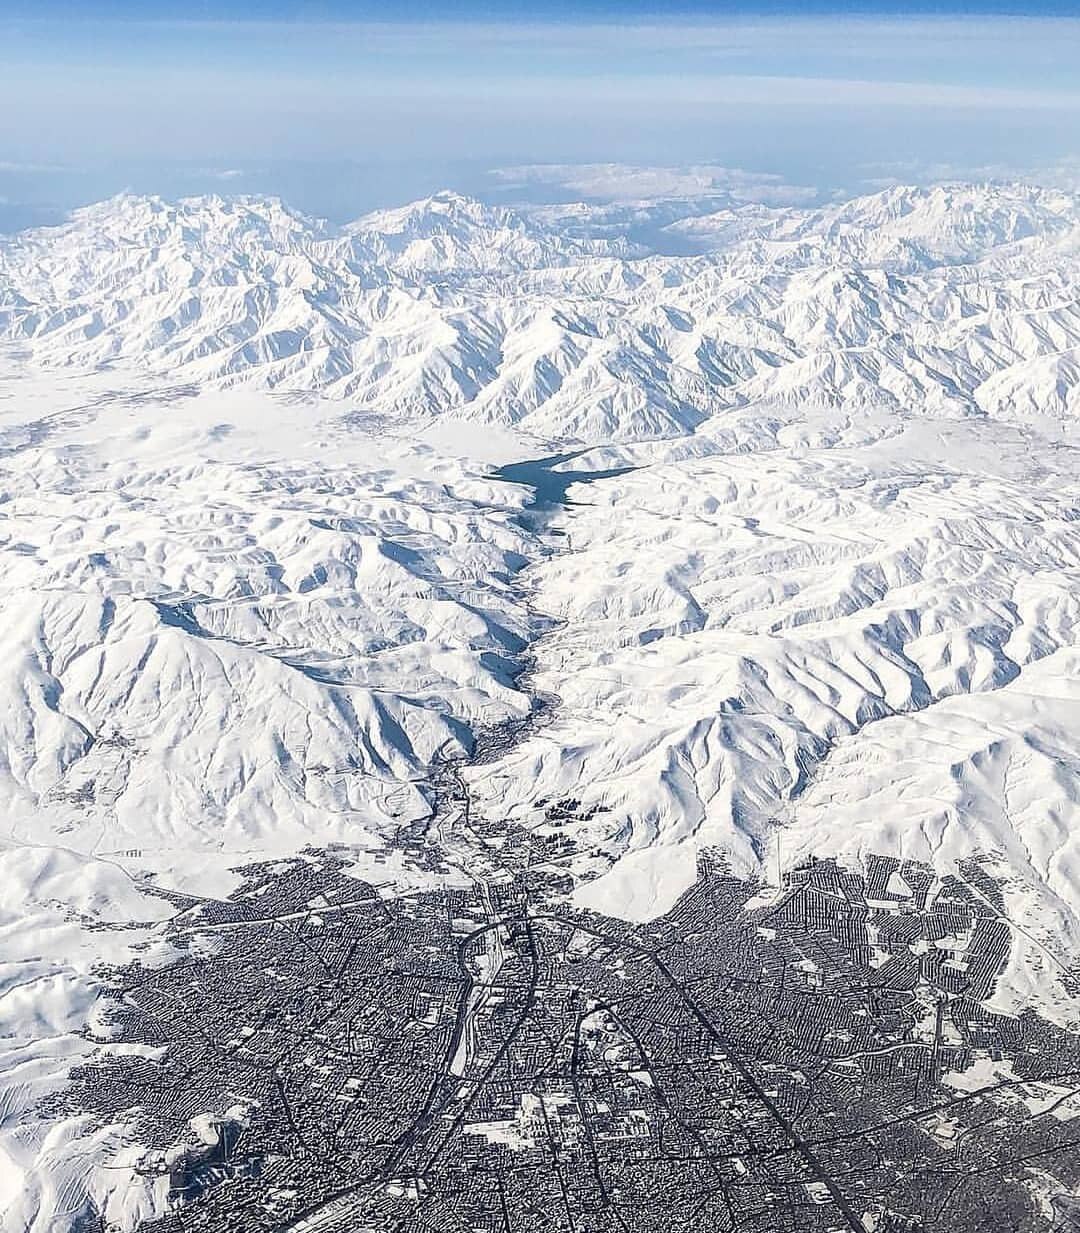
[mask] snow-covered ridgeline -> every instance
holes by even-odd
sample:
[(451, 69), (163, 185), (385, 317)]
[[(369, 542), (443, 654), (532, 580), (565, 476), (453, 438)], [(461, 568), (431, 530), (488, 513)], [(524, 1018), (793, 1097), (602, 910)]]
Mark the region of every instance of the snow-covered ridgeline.
[[(393, 415), (428, 416), (451, 412), (481, 421), (516, 424), (547, 437), (601, 441), (672, 435), (746, 407), (783, 417), (806, 405), (918, 410), (939, 415), (1063, 415), (1075, 410), (1080, 340), (1080, 207), (1076, 196), (1027, 186), (897, 189), (819, 210), (736, 205), (704, 215), (690, 202), (658, 232), (702, 250), (696, 257), (652, 255), (626, 238), (643, 210), (539, 209), (520, 215), (447, 193), (334, 230), (271, 199), (199, 198), (172, 204), (154, 198), (122, 197), (78, 211), (65, 226), (22, 234), (0, 244), (0, 334), (25, 344), (41, 365), (132, 366), (203, 384), (314, 392)], [(590, 236), (590, 213), (603, 218), (602, 235)]]

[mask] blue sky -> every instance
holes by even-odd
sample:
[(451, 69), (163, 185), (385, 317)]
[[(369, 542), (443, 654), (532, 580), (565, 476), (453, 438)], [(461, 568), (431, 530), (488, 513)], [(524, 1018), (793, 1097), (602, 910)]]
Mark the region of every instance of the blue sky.
[(156, 18), (238, 20), (420, 20), (443, 19), (577, 20), (589, 16), (620, 20), (628, 16), (698, 15), (718, 19), (741, 15), (809, 15), (855, 13), (874, 16), (919, 13), (939, 15), (1004, 14), (1030, 16), (1077, 15), (1080, 5), (1074, 0), (943, 0), (752, 0), (737, 3), (730, 0), (570, 0), (422, 0), (6, 0), (0, 12), (27, 17)]
[(966, 5), (905, 5), (902, 17), (879, 5), (764, 4), (735, 6), (684, 0), (658, 17), (648, 0), (358, 4), (344, 0), (202, 3), (198, 0), (0, 0), (0, 227), (18, 225), (124, 188), (175, 194), (215, 190), (277, 192), (314, 212), (340, 217), (446, 186), (487, 194), (561, 192), (557, 176), (492, 176), (507, 165), (589, 163), (740, 168), (765, 180), (828, 195), (898, 178), (1017, 174), (1069, 180), (1080, 172), (1080, 1), (1031, 7), (985, 0)]

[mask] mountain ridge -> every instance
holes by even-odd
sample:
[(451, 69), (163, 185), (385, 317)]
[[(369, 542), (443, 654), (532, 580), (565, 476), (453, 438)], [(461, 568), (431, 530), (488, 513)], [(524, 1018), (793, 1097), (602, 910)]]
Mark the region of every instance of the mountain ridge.
[(685, 226), (708, 250), (686, 258), (649, 253), (624, 238), (567, 237), (540, 209), (534, 217), (446, 192), (336, 228), (298, 214), (276, 199), (207, 197), (180, 201), (124, 196), (76, 212), (65, 226), (26, 232), (0, 244), (0, 336), (28, 348), (36, 364), (69, 368), (128, 367), (220, 388), (253, 387), (353, 401), (359, 407), (409, 419), (443, 415), (524, 428), (549, 440), (627, 441), (686, 434), (713, 420), (745, 420), (747, 409), (783, 412), (798, 403), (898, 406), (922, 402), (943, 414), (1025, 417), (1033, 411), (1021, 388), (1032, 379), (1059, 391), (1047, 402), (1050, 414), (1071, 414), (1077, 372), (1067, 356), (1080, 342), (1080, 198), (1048, 189), (969, 187), (890, 190), (833, 207), (724, 210), (715, 229), (709, 216), (688, 216)]

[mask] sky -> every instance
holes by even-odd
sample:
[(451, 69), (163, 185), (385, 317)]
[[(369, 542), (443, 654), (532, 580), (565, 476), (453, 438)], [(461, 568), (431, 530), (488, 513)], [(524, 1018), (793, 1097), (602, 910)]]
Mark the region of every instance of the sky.
[(620, 195), (633, 183), (689, 187), (706, 178), (770, 200), (836, 196), (897, 180), (1024, 177), (1080, 185), (1080, 0), (1027, 5), (998, 0), (934, 5), (908, 0), (901, 15), (879, 3), (768, 0), (750, 4), (641, 0), (429, 0), (357, 3), (346, 0), (0, 0), (0, 230), (50, 220), (72, 206), (125, 190), (180, 196), (204, 192), (275, 192), (300, 208), (338, 220), (447, 187), (498, 199)]

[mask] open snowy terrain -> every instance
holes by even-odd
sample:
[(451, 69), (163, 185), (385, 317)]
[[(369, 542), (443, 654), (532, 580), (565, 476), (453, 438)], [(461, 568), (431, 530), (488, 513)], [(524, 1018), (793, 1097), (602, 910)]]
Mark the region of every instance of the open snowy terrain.
[[(78, 212), (64, 226), (0, 240), (0, 802), (5, 820), (0, 875), (0, 1226), (18, 1231), (72, 1228), (89, 1195), (130, 1228), (154, 1201), (130, 1181), (131, 1133), (34, 1111), (92, 1045), (82, 1033), (103, 1005), (94, 962), (119, 959), (169, 912), (150, 885), (211, 897), (229, 892), (246, 862), (336, 843), (377, 880), (409, 882), (394, 836), (429, 810), (424, 783), (439, 759), (467, 759), (478, 732), (528, 716), (538, 695), (555, 699), (541, 721), (465, 772), (475, 810), (572, 839), (578, 902), (636, 920), (663, 913), (691, 881), (700, 849), (720, 848), (739, 872), (768, 879), (808, 856), (911, 857), (948, 872), (973, 855), (1005, 881), (1013, 959), (998, 998), (1070, 1024), (1080, 1017), (1069, 975), (1080, 933), (1080, 197), (1034, 187), (960, 186), (889, 191), (824, 209), (770, 208), (717, 199), (504, 210), (448, 194), (333, 229), (268, 200), (118, 198)], [(570, 486), (565, 504), (529, 512), (530, 490), (499, 478), (499, 466), (563, 452), (565, 472), (622, 472)]]

